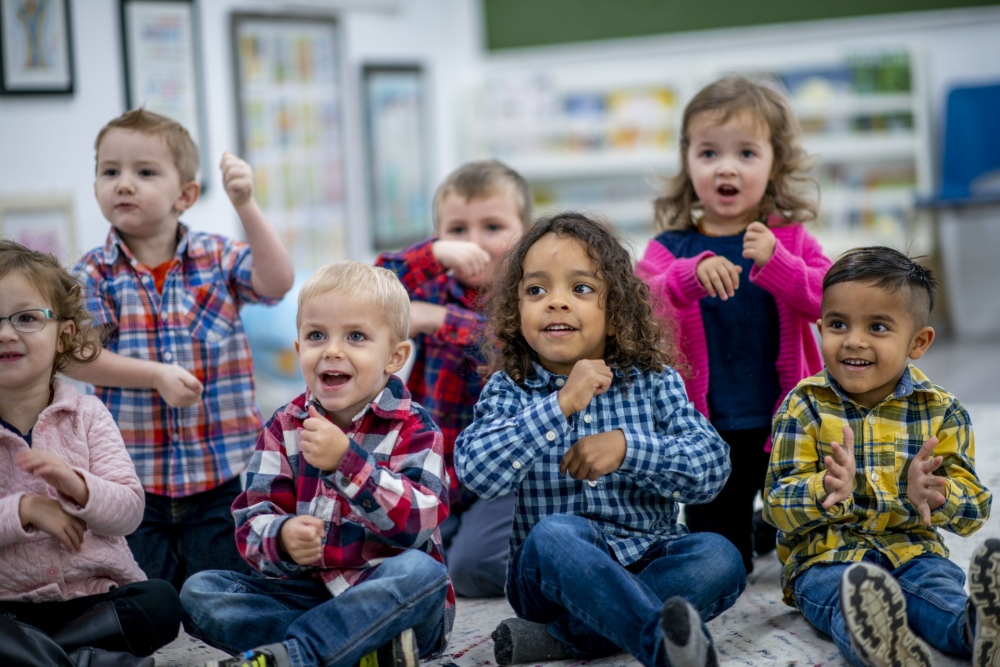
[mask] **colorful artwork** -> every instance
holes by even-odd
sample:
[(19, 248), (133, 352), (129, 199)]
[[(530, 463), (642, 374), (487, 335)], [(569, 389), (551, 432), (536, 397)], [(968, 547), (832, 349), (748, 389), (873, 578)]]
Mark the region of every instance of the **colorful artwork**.
[(28, 94), (73, 93), (73, 79), (71, 37), (68, 0), (0, 0), (0, 94)]
[(75, 247), (71, 197), (67, 195), (0, 199), (0, 236), (10, 238), (34, 250), (50, 253), (67, 266), (77, 259), (78, 251)]

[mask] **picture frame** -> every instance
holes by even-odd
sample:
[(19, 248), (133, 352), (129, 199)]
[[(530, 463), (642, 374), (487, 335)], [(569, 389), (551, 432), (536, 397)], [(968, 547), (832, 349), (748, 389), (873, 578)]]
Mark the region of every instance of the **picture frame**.
[(79, 252), (76, 246), (72, 195), (65, 193), (52, 193), (32, 195), (0, 197), (0, 237), (10, 238), (34, 250), (51, 253), (65, 266), (70, 266), (77, 260)]
[(201, 159), (200, 180), (203, 192), (207, 189), (212, 159), (208, 152), (203, 86), (201, 74), (201, 46), (195, 0), (120, 0), (120, 8), (126, 100), (128, 110), (141, 107), (175, 120), (186, 129), (199, 148)]
[(0, 0), (0, 95), (71, 95), (74, 91), (74, 71), (73, 48), (69, 0)]
[(397, 249), (425, 238), (432, 233), (431, 192), (425, 85), (422, 65), (415, 63), (363, 64), (361, 77), (365, 125), (365, 149), (369, 180), (369, 217), (371, 221), (371, 243), (376, 250)]

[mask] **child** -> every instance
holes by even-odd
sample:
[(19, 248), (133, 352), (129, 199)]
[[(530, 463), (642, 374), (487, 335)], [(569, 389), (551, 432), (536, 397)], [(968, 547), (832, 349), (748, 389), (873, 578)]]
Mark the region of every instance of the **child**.
[(655, 298), (671, 314), (684, 367), (686, 388), (698, 411), (707, 416), (729, 446), (733, 474), (713, 502), (685, 507), (686, 523), (692, 532), (712, 531), (723, 535), (739, 549), (747, 573), (752, 572), (754, 550), (762, 554), (774, 548), (774, 531), (766, 530), (754, 544), (753, 503), (767, 470), (771, 418), (778, 404), (798, 381), (821, 370), (820, 357), (810, 325), (819, 317), (820, 283), (830, 263), (813, 237), (796, 220), (815, 219), (815, 203), (797, 193), (808, 163), (799, 143), (799, 126), (786, 100), (772, 88), (741, 78), (726, 78), (711, 84), (695, 95), (684, 111), (681, 140), (681, 169), (666, 195), (656, 201), (656, 224), (664, 231), (651, 242), (637, 268)]
[(712, 534), (689, 535), (677, 522), (678, 502), (708, 502), (721, 488), (730, 470), (725, 444), (689, 400), (661, 345), (664, 339), (647, 300), (647, 289), (634, 274), (629, 253), (609, 228), (573, 212), (536, 222), (505, 258), (490, 291), (489, 313), (500, 351), (489, 350), (494, 371), (476, 407), (474, 423), (457, 438), (455, 466), (465, 486), (486, 499), (517, 492), (506, 589), (507, 598), (520, 618), (503, 621), (494, 633), (496, 659), (500, 665), (567, 658), (590, 659), (626, 650), (648, 667), (717, 665), (706, 622), (733, 604), (747, 583), (737, 550), (724, 539)]
[(491, 160), (467, 163), (448, 176), (435, 193), (436, 236), (395, 254), (381, 254), (376, 263), (397, 273), (411, 297), (410, 337), (415, 341), (415, 362), (407, 384), (415, 400), (425, 407), (441, 429), (444, 439), (446, 468), (451, 480), (450, 498), (451, 514), (442, 527), (450, 571), (457, 594), (469, 597), (503, 596), (514, 496), (479, 500), (460, 485), (454, 470), (454, 445), (457, 435), (473, 421), (473, 409), (486, 380), (477, 370), (482, 360), (478, 347), (485, 319), (477, 302), (480, 289), (487, 285), (494, 264), (531, 223), (531, 195), (525, 180), (504, 164)]
[(236, 551), (230, 507), (241, 488), (239, 479), (260, 429), (260, 416), (255, 404), (250, 350), (238, 311), (244, 303), (278, 301), (292, 285), (293, 269), (286, 250), (252, 197), (252, 172), (245, 162), (226, 152), (221, 163), (225, 189), (238, 213), (249, 244), (191, 230), (178, 219), (198, 198), (198, 151), (185, 129), (168, 118), (137, 108), (106, 124), (95, 141), (97, 168), (95, 191), (100, 208), (112, 226), (105, 245), (88, 252), (76, 266), (93, 319), (110, 336), (104, 352), (93, 365), (70, 372), (73, 378), (92, 383), (118, 423), (146, 494), (146, 509), (141, 526), (128, 537), (129, 546), (146, 575), (171, 581), (178, 590), (187, 576), (201, 570), (220, 567), (250, 572)]
[(930, 272), (896, 250), (880, 246), (850, 250), (833, 265), (823, 282), (821, 345), (826, 370), (799, 383), (776, 414), (764, 518), (779, 529), (778, 556), (785, 565), (781, 575), (785, 603), (798, 607), (812, 625), (832, 638), (845, 658), (854, 666), (930, 666), (928, 643), (945, 652), (973, 658), (973, 665), (1000, 666), (1000, 540), (990, 539), (978, 548), (970, 566), (971, 598), (965, 594), (963, 570), (947, 559), (948, 551), (938, 530), (942, 528), (965, 537), (980, 528), (989, 516), (992, 497), (975, 474), (973, 434), (968, 414), (954, 396), (933, 384), (906, 359), (920, 359), (936, 335), (928, 324), (936, 283)]
[(177, 637), (181, 612), (178, 596), (168, 582), (147, 580), (129, 552), (124, 536), (139, 524), (143, 511), (143, 492), (113, 419), (99, 399), (78, 394), (72, 386), (53, 376), (74, 364), (91, 364), (101, 351), (89, 334), (89, 318), (83, 307), (80, 287), (52, 256), (30, 250), (4, 238), (0, 242), (0, 447), (4, 464), (0, 470), (0, 602), (0, 663), (7, 665), (127, 665), (152, 663), (102, 651), (148, 656)]
[(408, 294), (390, 271), (354, 262), (338, 262), (322, 268), (304, 284), (299, 295), (296, 349), (308, 390), (276, 412), (261, 435), (247, 474), (247, 489), (233, 505), (240, 551), (266, 578), (230, 572), (206, 572), (189, 579), (182, 592), (187, 631), (231, 652), (257, 647), (232, 660), (212, 664), (255, 667), (353, 666), (365, 655), (365, 667), (415, 667), (419, 657), (444, 649), (454, 617), (454, 598), (444, 561), (438, 524), (449, 514), (441, 433), (395, 375), (408, 357)]

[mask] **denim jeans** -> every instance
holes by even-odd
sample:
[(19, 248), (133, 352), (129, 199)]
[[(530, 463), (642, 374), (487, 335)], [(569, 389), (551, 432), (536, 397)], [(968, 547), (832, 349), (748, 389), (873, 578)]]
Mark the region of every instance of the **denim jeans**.
[(590, 659), (627, 651), (648, 667), (667, 667), (659, 621), (663, 601), (679, 594), (700, 611), (706, 636), (710, 636), (704, 623), (733, 605), (746, 586), (745, 572), (739, 552), (728, 540), (714, 533), (692, 534), (653, 546), (638, 563), (624, 567), (613, 556), (601, 530), (585, 517), (551, 514), (536, 525), (514, 555), (507, 590), (507, 598), (517, 614), (533, 622), (547, 623), (550, 634), (572, 647), (575, 658)]
[(414, 628), (420, 655), (429, 655), (440, 648), (444, 608), (449, 581), (445, 566), (424, 552), (408, 550), (381, 563), (366, 580), (333, 598), (319, 579), (295, 580), (273, 579), (222, 571), (203, 572), (189, 578), (181, 592), (185, 629), (192, 635), (223, 650), (234, 653), (266, 644), (283, 642), (295, 667), (352, 667), (364, 656), (388, 642), (407, 628)]
[[(884, 556), (874, 551), (867, 553), (864, 559), (888, 570), (898, 582), (904, 594), (909, 627), (929, 644), (944, 652), (967, 658), (971, 657), (971, 647), (966, 635), (966, 605), (968, 597), (964, 588), (965, 574), (961, 568), (947, 559), (934, 555), (922, 555), (910, 560), (893, 570)], [(813, 565), (794, 580), (793, 589), (798, 608), (812, 626), (831, 637), (847, 661), (859, 667), (864, 667), (852, 647), (841, 609), (839, 587), (843, 574), (850, 564)]]

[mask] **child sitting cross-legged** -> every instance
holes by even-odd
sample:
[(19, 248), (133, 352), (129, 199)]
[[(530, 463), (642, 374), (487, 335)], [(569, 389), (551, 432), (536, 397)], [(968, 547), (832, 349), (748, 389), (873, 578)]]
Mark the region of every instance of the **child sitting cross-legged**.
[(187, 581), (181, 593), (187, 632), (238, 656), (214, 665), (265, 667), (349, 667), (363, 660), (365, 667), (415, 667), (419, 659), (445, 647), (454, 615), (454, 595), (444, 562), (439, 526), (448, 513), (448, 486), (440, 431), (395, 375), (411, 351), (407, 338), (410, 297), (391, 271), (355, 262), (339, 262), (322, 267), (301, 288), (298, 305), (296, 349), (307, 390), (275, 413), (260, 437), (247, 473), (247, 487), (233, 505), (237, 544), (244, 558), (267, 578), (224, 571), (202, 572)]

